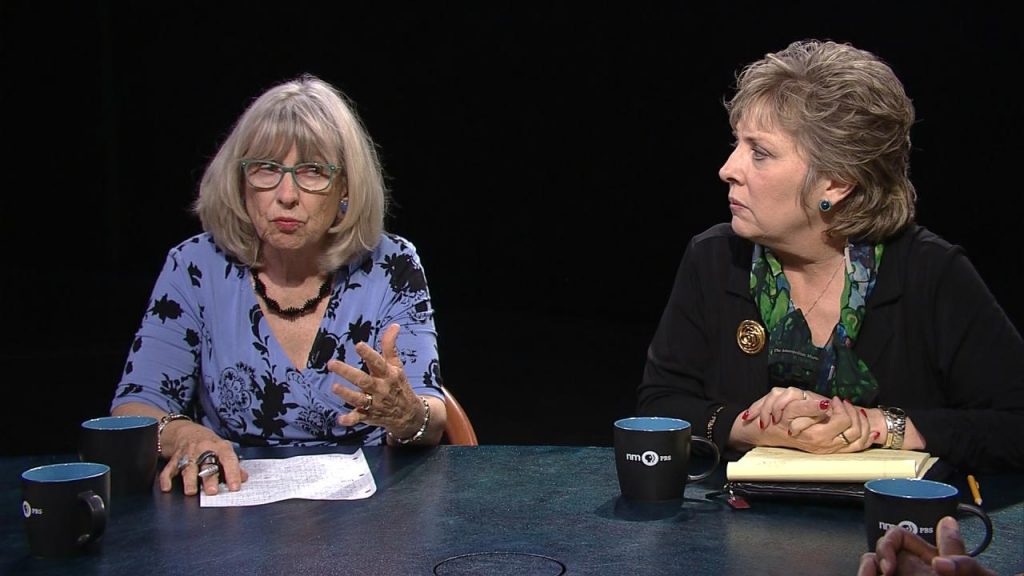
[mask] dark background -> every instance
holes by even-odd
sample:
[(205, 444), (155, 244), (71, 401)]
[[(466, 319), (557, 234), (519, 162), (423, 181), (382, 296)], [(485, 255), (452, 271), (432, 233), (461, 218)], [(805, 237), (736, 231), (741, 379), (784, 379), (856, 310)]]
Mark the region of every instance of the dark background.
[(613, 2), (597, 4), (480, 2), (290, 2), (267, 5), (203, 2), (67, 3), (0, 0), (0, 127), (6, 162), (2, 175), (0, 312), (4, 453), (74, 451), (79, 421), (104, 414), (167, 249), (200, 229), (188, 210), (205, 164), (252, 98), (279, 81), (310, 71), (351, 96), (380, 150), (395, 204), (387, 227), (417, 244), (434, 296), (444, 379), (470, 413), (482, 443), (610, 445), (612, 420), (631, 414), (645, 354), (689, 236), (729, 217), (725, 190), (716, 173), (730, 150), (731, 135), (722, 104), (737, 68), (802, 37), (844, 40), (879, 54), (893, 66), (918, 108), (912, 176), (920, 194), (918, 221), (963, 246), (1019, 329), (1024, 325), (1024, 306), (1015, 290), (1024, 276), (1020, 226), (1023, 99), (1013, 88), (1024, 54), (1016, 16), (967, 3), (775, 3)]

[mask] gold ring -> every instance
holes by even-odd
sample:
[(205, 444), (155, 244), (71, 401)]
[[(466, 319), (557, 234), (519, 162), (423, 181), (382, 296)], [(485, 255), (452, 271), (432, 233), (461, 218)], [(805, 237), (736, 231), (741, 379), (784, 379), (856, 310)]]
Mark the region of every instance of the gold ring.
[(805, 391), (806, 390), (802, 391), (802, 400), (807, 400), (808, 398), (807, 392)]
[(851, 443), (847, 438), (844, 433), (845, 432), (841, 432), (836, 436), (839, 437), (843, 440), (846, 445), (850, 445)]
[(361, 411), (366, 412), (372, 407), (373, 403), (373, 396), (369, 393), (365, 393), (365, 400), (363, 405), (360, 409)]

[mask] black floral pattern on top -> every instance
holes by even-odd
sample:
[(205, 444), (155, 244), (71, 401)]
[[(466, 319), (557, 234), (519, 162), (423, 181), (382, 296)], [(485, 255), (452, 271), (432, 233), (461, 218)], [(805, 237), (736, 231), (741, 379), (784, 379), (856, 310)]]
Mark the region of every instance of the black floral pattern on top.
[(330, 391), (333, 383), (345, 381), (326, 370), (328, 360), (358, 360), (353, 347), (363, 341), (377, 348), (383, 329), (394, 322), (401, 326), (398, 344), (401, 358), (416, 392), (440, 397), (440, 373), (432, 311), (426, 279), (413, 246), (401, 237), (384, 235), (376, 249), (354, 264), (336, 271), (327, 309), (304, 366), (293, 366), (267, 326), (244, 266), (221, 252), (207, 234), (200, 234), (170, 251), (128, 358), (113, 403), (146, 402), (166, 411), (189, 412), (223, 437), (245, 444), (270, 446), (349, 442), (379, 443), (385, 441), (381, 430), (363, 425), (347, 428), (337, 425), (337, 418), (349, 409)]

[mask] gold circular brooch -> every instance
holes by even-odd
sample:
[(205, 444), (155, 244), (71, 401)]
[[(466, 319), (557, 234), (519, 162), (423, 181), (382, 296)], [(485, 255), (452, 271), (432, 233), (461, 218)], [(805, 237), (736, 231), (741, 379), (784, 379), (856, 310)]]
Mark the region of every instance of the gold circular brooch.
[(753, 355), (757, 354), (764, 348), (766, 341), (766, 333), (764, 327), (759, 323), (753, 320), (743, 320), (739, 325), (736, 335), (737, 343), (740, 349), (745, 353), (749, 355)]

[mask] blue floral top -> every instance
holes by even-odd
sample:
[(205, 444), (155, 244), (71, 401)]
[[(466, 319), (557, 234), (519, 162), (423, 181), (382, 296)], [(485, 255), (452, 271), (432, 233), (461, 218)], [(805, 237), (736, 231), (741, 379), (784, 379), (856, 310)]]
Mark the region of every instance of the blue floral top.
[(267, 325), (252, 285), (249, 269), (217, 248), (209, 234), (196, 235), (170, 250), (133, 343), (111, 406), (140, 401), (166, 411), (190, 414), (224, 438), (240, 444), (262, 446), (348, 443), (383, 444), (384, 430), (371, 426), (339, 427), (336, 417), (352, 409), (330, 390), (334, 382), (355, 387), (326, 369), (327, 361), (334, 358), (365, 369), (353, 346), (364, 341), (380, 351), (380, 335), (391, 322), (401, 325), (397, 345), (408, 380), (417, 394), (441, 397), (436, 333), (426, 279), (413, 244), (398, 236), (384, 234), (374, 251), (337, 271), (330, 300), (305, 367), (295, 368)]

